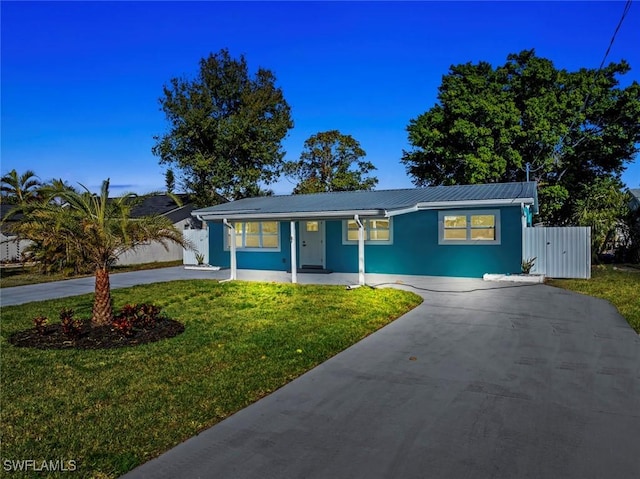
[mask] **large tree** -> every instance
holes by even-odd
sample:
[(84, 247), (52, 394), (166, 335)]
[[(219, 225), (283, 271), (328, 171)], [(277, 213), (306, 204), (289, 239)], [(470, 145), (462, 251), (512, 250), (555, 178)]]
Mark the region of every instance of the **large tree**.
[[(73, 258), (80, 258), (92, 267), (95, 273), (95, 291), (92, 318), (93, 325), (101, 325), (111, 323), (113, 316), (110, 289), (109, 270), (120, 255), (150, 241), (158, 241), (166, 246), (170, 241), (187, 246), (181, 232), (175, 228), (168, 218), (158, 215), (131, 219), (131, 210), (140, 198), (131, 194), (125, 194), (116, 198), (109, 198), (109, 180), (105, 180), (99, 194), (92, 194), (85, 186), (81, 192), (68, 188), (57, 191), (56, 196), (61, 202), (43, 201), (26, 205), (23, 209), (23, 216), (14, 228), (21, 237), (31, 240), (39, 244), (41, 251), (54, 251), (58, 254), (66, 254)], [(64, 244), (65, 251), (59, 252), (59, 244)]]
[(416, 185), (436, 185), (520, 181), (525, 180), (528, 169), (530, 179), (539, 181), (543, 220), (556, 224), (571, 223), (576, 202), (587, 187), (602, 178), (618, 178), (637, 153), (640, 140), (640, 85), (635, 81), (625, 88), (620, 87), (618, 77), (631, 70), (627, 62), (613, 63), (599, 70), (587, 69), (572, 72), (556, 68), (550, 60), (536, 56), (533, 50), (509, 55), (505, 64), (495, 68), (485, 62), (452, 66), (439, 87), (438, 102), (426, 112), (411, 120), (407, 128), (412, 149), (404, 152), (402, 160)]
[(572, 219), (574, 223), (591, 227), (592, 254), (597, 261), (597, 254), (603, 253), (607, 249), (611, 249), (620, 237), (629, 237), (631, 224), (627, 220), (630, 214), (629, 206), (631, 201), (630, 193), (623, 191), (623, 184), (616, 178), (609, 177), (596, 179), (593, 184), (589, 185), (574, 203)]
[(365, 176), (370, 172), (376, 169), (372, 163), (362, 159), (367, 155), (358, 142), (351, 135), (345, 135), (336, 130), (332, 130), (324, 132), (319, 132), (306, 140), (299, 161), (289, 162), (285, 165), (285, 173), (298, 181), (293, 194), (339, 191), (370, 190), (379, 182), (376, 177)]
[(276, 86), (276, 78), (270, 70), (260, 68), (251, 76), (244, 55), (237, 59), (232, 58), (228, 50), (224, 49), (201, 60), (199, 72), (194, 80), (178, 78), (171, 79), (159, 101), (169, 123), (169, 130), (163, 135), (155, 137), (156, 143), (152, 152), (160, 158), (160, 163), (175, 166), (187, 191), (193, 193), (197, 206), (208, 206), (217, 202), (217, 193), (229, 198), (242, 198), (259, 185), (273, 183), (280, 174), (284, 152), (280, 143), (293, 125), (289, 106), (285, 100), (281, 89)]

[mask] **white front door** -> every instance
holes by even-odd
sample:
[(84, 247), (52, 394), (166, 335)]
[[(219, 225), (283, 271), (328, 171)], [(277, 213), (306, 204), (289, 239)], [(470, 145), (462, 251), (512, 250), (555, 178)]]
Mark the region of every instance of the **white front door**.
[(324, 268), (325, 264), (324, 257), (324, 240), (325, 236), (324, 227), (324, 221), (300, 221), (299, 243), (300, 263), (301, 267), (319, 267)]

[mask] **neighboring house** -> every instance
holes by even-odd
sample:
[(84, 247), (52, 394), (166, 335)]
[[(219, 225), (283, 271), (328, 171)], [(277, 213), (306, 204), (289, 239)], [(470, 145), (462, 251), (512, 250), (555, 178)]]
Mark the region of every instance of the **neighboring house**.
[(536, 182), (446, 186), (396, 190), (343, 192), (249, 198), (193, 211), (194, 216), (209, 223), (209, 264), (231, 268), (232, 279), (237, 269), (352, 272), (359, 273), (359, 283), (364, 284), (364, 273), (382, 273), (443, 276), (480, 277), (485, 273), (520, 273), (523, 245), (523, 228), (529, 225), (538, 208)]
[(635, 211), (640, 210), (640, 189), (630, 189), (631, 199), (629, 206), (632, 211)]
[(18, 240), (17, 236), (11, 232), (11, 224), (16, 221), (22, 218), (22, 214), (19, 213), (7, 218), (8, 214), (15, 206), (10, 204), (0, 204), (0, 262), (20, 262), (22, 253), (26, 247), (31, 243), (27, 240)]
[[(189, 229), (202, 229), (202, 223), (191, 215), (194, 208), (187, 194), (175, 194), (184, 205), (180, 206), (168, 195), (164, 194), (146, 196), (140, 204), (136, 205), (132, 210), (131, 218), (155, 215), (163, 215), (170, 219), (176, 228), (180, 230)], [(167, 249), (158, 241), (141, 246), (120, 256), (116, 264), (121, 265), (139, 264), (153, 262), (177, 261), (183, 258), (183, 250), (181, 246), (173, 243), (167, 243)]]
[[(185, 194), (176, 195), (184, 205), (180, 206), (168, 195), (162, 194), (145, 197), (142, 202), (133, 208), (131, 218), (138, 218), (151, 215), (162, 215), (168, 217), (178, 230), (202, 228), (203, 224), (191, 215), (194, 208), (193, 204), (189, 201), (189, 196)], [(160, 242), (153, 242), (146, 245), (141, 245), (133, 251), (127, 252), (120, 257), (116, 264), (124, 265), (181, 260), (183, 256), (183, 250), (181, 246), (173, 243), (167, 243), (168, 250)], [(0, 241), (0, 260), (4, 262), (20, 261), (22, 253), (31, 242), (27, 240), (18, 241), (16, 236), (10, 233), (11, 222), (20, 220), (22, 214), (18, 214), (8, 219), (7, 223), (2, 223)], [(0, 204), (0, 212), (3, 221), (13, 205)]]

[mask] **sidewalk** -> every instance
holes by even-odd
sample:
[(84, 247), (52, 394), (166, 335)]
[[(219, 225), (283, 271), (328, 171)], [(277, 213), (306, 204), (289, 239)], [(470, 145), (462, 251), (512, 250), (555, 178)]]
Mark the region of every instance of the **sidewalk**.
[[(0, 289), (0, 306), (16, 305), (30, 302), (85, 294), (94, 292), (94, 277), (85, 277), (60, 281), (7, 288)], [(111, 289), (116, 289), (129, 287), (134, 285), (185, 279), (220, 279), (228, 276), (228, 272), (222, 271), (213, 272), (185, 270), (182, 266), (130, 272), (110, 274)]]

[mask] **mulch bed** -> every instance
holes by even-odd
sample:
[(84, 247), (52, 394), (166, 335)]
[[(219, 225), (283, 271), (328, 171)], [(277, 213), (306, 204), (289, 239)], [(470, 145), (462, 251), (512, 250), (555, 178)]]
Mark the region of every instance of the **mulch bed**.
[(92, 327), (89, 320), (83, 322), (78, 335), (74, 338), (70, 337), (63, 332), (60, 323), (47, 325), (41, 333), (35, 328), (14, 333), (8, 341), (16, 347), (27, 347), (41, 349), (107, 349), (139, 345), (158, 341), (176, 336), (184, 332), (184, 324), (171, 319), (163, 318), (158, 320), (154, 327), (146, 328), (135, 328), (130, 335), (126, 336), (109, 325), (97, 327)]

